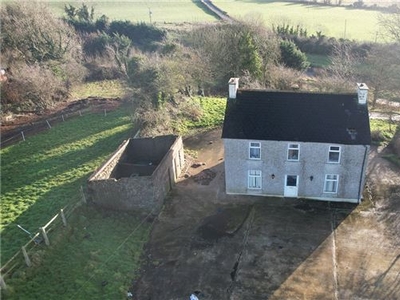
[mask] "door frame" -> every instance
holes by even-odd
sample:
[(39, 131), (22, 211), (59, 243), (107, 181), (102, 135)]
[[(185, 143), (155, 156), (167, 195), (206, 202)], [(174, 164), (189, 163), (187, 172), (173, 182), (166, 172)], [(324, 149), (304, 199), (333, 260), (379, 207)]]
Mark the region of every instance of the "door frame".
[[(295, 175), (287, 174), (285, 175), (284, 188), (284, 197), (290, 197), (297, 198), (298, 196), (299, 179), (299, 175)], [(295, 186), (289, 185), (287, 185), (289, 176), (291, 177), (295, 177), (296, 179), (296, 184)]]

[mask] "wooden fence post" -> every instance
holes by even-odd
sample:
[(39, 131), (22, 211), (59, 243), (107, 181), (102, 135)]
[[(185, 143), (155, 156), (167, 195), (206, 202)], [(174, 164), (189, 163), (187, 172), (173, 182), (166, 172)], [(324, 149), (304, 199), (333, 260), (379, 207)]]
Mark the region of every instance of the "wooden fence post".
[(0, 273), (0, 285), (1, 289), (5, 289), (4, 290), (7, 288), (6, 284), (2, 275)]
[(22, 251), (25, 261), (26, 264), (29, 268), (31, 265), (31, 261), (27, 253), (25, 246), (22, 247)]
[(23, 141), (25, 141), (25, 137), (23, 131), (21, 131), (21, 133)]
[(63, 209), (61, 209), (60, 212), (61, 218), (64, 226), (67, 226), (67, 223), (65, 215)]
[(85, 205), (87, 203), (85, 195), (83, 189), (82, 185), (81, 187), (82, 199), (82, 201)]
[(39, 228), (41, 231), (46, 245), (49, 246), (50, 244), (47, 234), (45, 230), (45, 228), (41, 227)]
[(50, 130), (52, 128), (48, 120), (46, 120), (46, 122)]

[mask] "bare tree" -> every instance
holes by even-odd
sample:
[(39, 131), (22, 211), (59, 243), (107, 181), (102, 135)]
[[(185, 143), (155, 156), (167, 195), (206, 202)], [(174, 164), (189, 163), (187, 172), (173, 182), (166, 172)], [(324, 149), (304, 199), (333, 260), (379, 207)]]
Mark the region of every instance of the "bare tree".
[(374, 47), (367, 57), (364, 59), (359, 67), (359, 77), (369, 85), (373, 92), (372, 106), (374, 107), (378, 98), (382, 96), (383, 93), (388, 92), (393, 92), (398, 91), (398, 87), (400, 82), (400, 45), (396, 44), (382, 45)]
[(378, 22), (382, 29), (390, 39), (396, 41), (396, 42), (400, 42), (400, 8), (398, 8), (396, 12), (390, 13), (381, 13), (378, 18), (379, 20)]
[(328, 68), (328, 72), (334, 77), (338, 79), (342, 79), (344, 81), (354, 81), (355, 70), (359, 60), (357, 56), (353, 54), (351, 47), (348, 43), (343, 43), (334, 45), (333, 54), (330, 58), (331, 64)]

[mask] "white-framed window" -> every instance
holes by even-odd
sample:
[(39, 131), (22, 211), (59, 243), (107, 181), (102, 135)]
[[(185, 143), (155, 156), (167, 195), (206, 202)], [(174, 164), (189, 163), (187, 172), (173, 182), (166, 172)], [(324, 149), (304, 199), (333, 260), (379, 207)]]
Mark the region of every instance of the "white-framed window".
[(339, 175), (333, 174), (326, 174), (325, 176), (324, 189), (324, 193), (337, 193), (338, 189), (338, 187)]
[(249, 158), (252, 159), (261, 159), (261, 143), (259, 142), (250, 142), (249, 145)]
[(287, 156), (287, 160), (292, 161), (297, 161), (299, 160), (300, 150), (300, 145), (298, 144), (288, 144)]
[(248, 188), (251, 189), (261, 189), (262, 185), (262, 171), (260, 170), (249, 170), (248, 173)]
[(331, 163), (340, 163), (341, 151), (341, 147), (339, 146), (330, 146), (329, 149), (328, 158), (328, 162)]

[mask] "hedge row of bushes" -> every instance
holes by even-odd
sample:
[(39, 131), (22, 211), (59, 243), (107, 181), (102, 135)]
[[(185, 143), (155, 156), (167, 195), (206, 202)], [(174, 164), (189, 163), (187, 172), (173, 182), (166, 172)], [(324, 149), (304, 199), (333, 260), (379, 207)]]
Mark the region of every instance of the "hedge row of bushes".
[[(151, 24), (147, 24), (143, 22), (139, 22), (135, 24), (130, 21), (115, 20), (110, 22), (107, 16), (103, 15), (95, 20), (94, 15), (94, 8), (89, 9), (88, 5), (82, 4), (82, 6), (78, 8), (71, 5), (66, 5), (64, 10), (66, 14), (64, 21), (73, 26), (75, 30), (81, 34), (86, 35), (94, 36), (93, 33), (99, 37), (94, 41), (93, 38), (89, 43), (95, 42), (99, 49), (104, 49), (105, 46), (110, 38), (116, 35), (129, 37), (133, 45), (144, 50), (152, 50), (153, 48), (152, 44), (163, 40), (166, 35), (165, 31), (156, 27)], [(88, 50), (94, 48), (87, 44), (86, 49)], [(92, 51), (91, 55), (96, 54), (94, 50), (89, 50)]]

